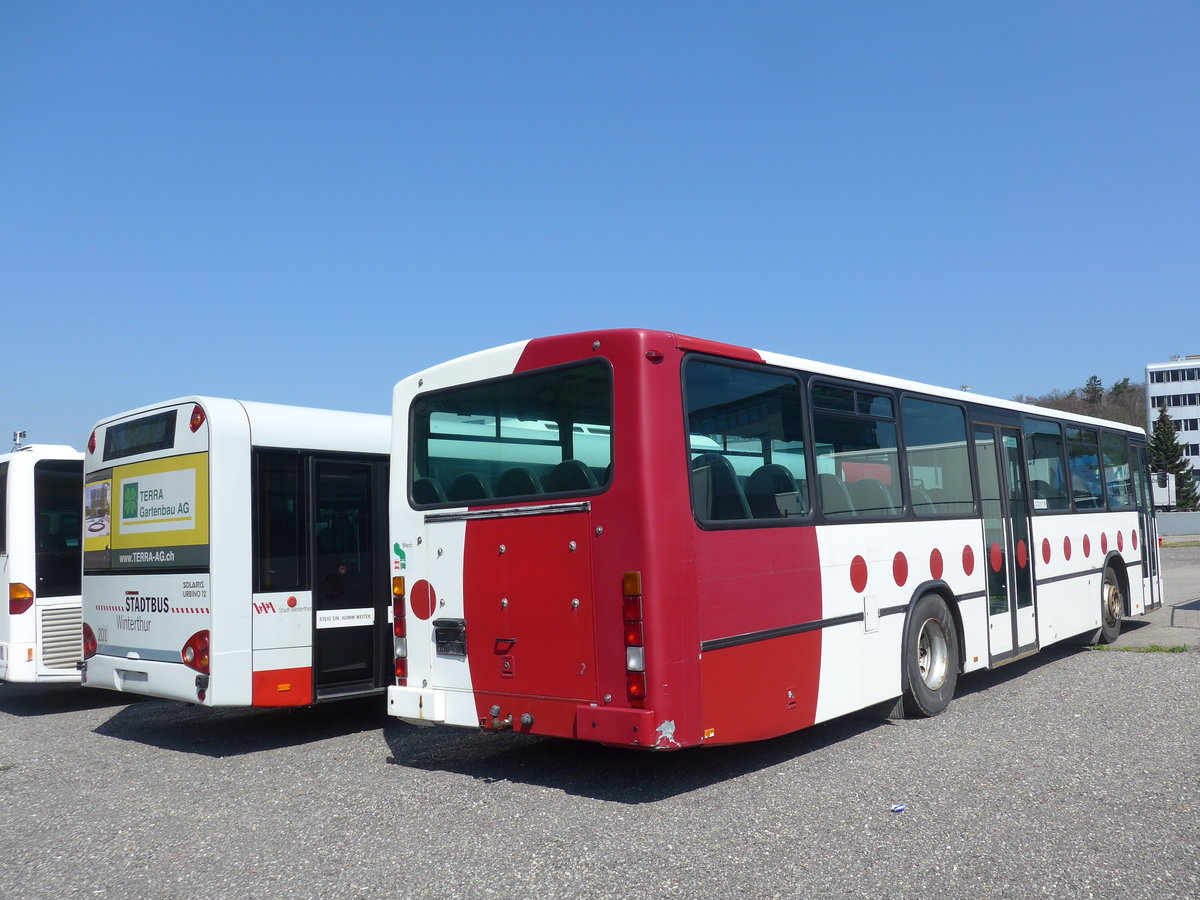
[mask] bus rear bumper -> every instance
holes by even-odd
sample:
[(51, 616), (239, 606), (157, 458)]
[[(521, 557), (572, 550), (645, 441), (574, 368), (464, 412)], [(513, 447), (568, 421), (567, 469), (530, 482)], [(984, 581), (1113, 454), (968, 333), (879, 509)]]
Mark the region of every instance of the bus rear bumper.
[(97, 655), (85, 661), (83, 684), (88, 687), (97, 687), (164, 699), (176, 700), (196, 704), (203, 704), (199, 691), (201, 684), (207, 686), (208, 678), (179, 663)]
[(387, 690), (388, 713), (410, 723), (421, 725), (441, 724), (446, 722), (446, 692), (442, 690), (434, 690), (392, 685)]

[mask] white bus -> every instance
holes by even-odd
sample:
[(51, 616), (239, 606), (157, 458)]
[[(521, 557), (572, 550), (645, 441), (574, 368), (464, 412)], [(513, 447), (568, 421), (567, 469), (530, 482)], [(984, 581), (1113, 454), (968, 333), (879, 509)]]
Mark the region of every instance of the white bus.
[(96, 424), (85, 454), (83, 594), (84, 685), (212, 706), (294, 707), (382, 691), (392, 678), (386, 513), (389, 419), (384, 416), (190, 396), (118, 415)]
[(79, 682), (80, 632), (80, 499), (82, 492), (82, 454), (67, 446), (27, 445), (0, 456), (0, 582), (8, 599), (0, 611), (0, 680), (12, 682)]
[(1162, 605), (1145, 431), (1125, 425), (673, 333), (627, 329), (552, 336), (481, 351), (414, 374), (394, 387), (391, 522), (395, 683), (388, 691), (388, 712), (402, 719), (666, 749), (767, 739), (875, 705), (917, 716), (936, 715), (951, 701), (960, 675), (1010, 662), (1071, 637), (1110, 643), (1125, 619)]

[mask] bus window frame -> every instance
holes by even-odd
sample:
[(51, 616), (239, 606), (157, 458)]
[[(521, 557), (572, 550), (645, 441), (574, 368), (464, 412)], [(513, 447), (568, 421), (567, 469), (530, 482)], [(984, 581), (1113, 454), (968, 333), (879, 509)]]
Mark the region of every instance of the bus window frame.
[[(776, 528), (812, 525), (817, 513), (811, 475), (814, 471), (812, 428), (808, 406), (808, 374), (791, 368), (741, 360), (699, 352), (687, 352), (681, 361), (679, 379), (682, 412), (681, 435), (683, 469), (688, 506), (694, 523), (701, 529), (707, 531), (722, 531), (752, 528)], [(800, 404), (800, 427), (804, 446), (803, 453), (806, 471), (804, 499), (808, 509), (803, 515), (772, 518), (705, 519), (697, 515), (691, 488), (691, 467), (693, 455), (690, 427), (690, 406), (687, 387), (686, 368), (693, 361), (720, 365), (735, 369), (778, 375), (791, 380), (798, 389), (797, 400)]]
[[(905, 484), (907, 499), (904, 518), (913, 521), (931, 521), (981, 518), (980, 493), (976, 455), (973, 451), (972, 426), (972, 409), (966, 404), (955, 400), (912, 391), (900, 391), (897, 417), (899, 449), (901, 462), (901, 479)], [(966, 512), (940, 512), (930, 515), (920, 515), (916, 513), (912, 499), (912, 486), (908, 481), (909, 468), (907, 435), (905, 425), (904, 402), (910, 400), (938, 404), (959, 410), (963, 417), (965, 449), (967, 458), (967, 471), (971, 492), (971, 510)]]
[[(901, 404), (903, 392), (885, 385), (867, 383), (813, 373), (808, 378), (808, 409), (807, 416), (814, 456), (816, 456), (818, 408), (813, 398), (815, 388), (825, 386), (848, 389), (854, 392), (852, 408), (846, 411), (823, 406), (818, 411), (822, 414), (854, 419), (867, 419), (879, 422), (890, 422), (895, 429), (896, 445), (895, 450), (896, 470), (895, 477), (900, 490), (898, 514), (869, 516), (857, 514), (831, 517), (825, 513), (824, 500), (819, 483), (813, 493), (821, 522), (831, 525), (840, 525), (858, 523), (882, 523), (913, 520), (917, 518), (912, 510), (906, 474), (907, 463), (903, 446), (904, 438), (901, 419)], [(859, 391), (888, 398), (893, 406), (891, 417), (859, 411)], [(814, 463), (813, 474), (819, 479), (820, 474)]]
[[(600, 495), (610, 490), (616, 476), (616, 440), (617, 422), (615, 372), (611, 361), (605, 357), (599, 356), (452, 385), (448, 387), (414, 394), (409, 404), (406, 440), (407, 458), (405, 492), (410, 508), (423, 511), (430, 510), (457, 509), (466, 506), (489, 506), (547, 502)], [(494, 497), (467, 501), (442, 501), (434, 503), (418, 503), (413, 495), (417, 459), (416, 452), (418, 430), (416, 426), (416, 408), (420, 402), (445, 394), (452, 394), (466, 389), (482, 387), (586, 366), (603, 366), (606, 371), (609, 420), (608, 449), (609, 477), (594, 488), (580, 490)], [(555, 445), (565, 450), (561, 437)], [(572, 422), (573, 426), (587, 423)], [(426, 446), (430, 439), (427, 435)]]
[[(1065, 505), (1059, 508), (1045, 507), (1038, 507), (1035, 501), (1042, 498), (1035, 497), (1034, 478), (1029, 468), (1032, 461), (1042, 457), (1034, 457), (1030, 452), (1029, 438), (1031, 434), (1027, 429), (1031, 422), (1054, 426), (1057, 432), (1058, 442), (1058, 457), (1060, 475), (1069, 478), (1070, 473), (1068, 448), (1064, 425), (1067, 421), (1075, 425), (1074, 420), (1063, 418), (1049, 418), (1044, 416), (1022, 415), (1020, 428), (1021, 432), (1022, 456), (1026, 470), (1027, 494), (1026, 501), (1029, 513), (1034, 516), (1051, 516), (1091, 511), (1076, 509), (1069, 483), (1065, 488)], [(1035, 434), (1048, 434), (1048, 432), (1031, 432)]]

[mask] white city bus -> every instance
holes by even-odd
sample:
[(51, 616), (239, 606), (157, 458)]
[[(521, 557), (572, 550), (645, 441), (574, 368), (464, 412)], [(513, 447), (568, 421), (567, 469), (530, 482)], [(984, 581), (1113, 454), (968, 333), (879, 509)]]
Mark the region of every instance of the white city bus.
[(27, 445), (0, 456), (0, 582), (8, 599), (0, 611), (0, 680), (15, 682), (79, 682), (80, 632), (80, 499), (82, 491), (82, 454), (67, 446)]
[(96, 424), (85, 455), (83, 594), (84, 685), (214, 706), (296, 706), (382, 691), (392, 676), (386, 536), (388, 416), (189, 396), (118, 415)]
[(770, 738), (882, 703), (912, 715), (936, 715), (952, 700), (959, 675), (1001, 665), (1071, 637), (1112, 642), (1124, 620), (1163, 603), (1142, 429), (674, 333), (625, 329), (539, 338), (465, 356), (400, 380), (394, 391), (391, 524), (395, 685), (388, 690), (389, 712), (398, 718), (663, 749)]

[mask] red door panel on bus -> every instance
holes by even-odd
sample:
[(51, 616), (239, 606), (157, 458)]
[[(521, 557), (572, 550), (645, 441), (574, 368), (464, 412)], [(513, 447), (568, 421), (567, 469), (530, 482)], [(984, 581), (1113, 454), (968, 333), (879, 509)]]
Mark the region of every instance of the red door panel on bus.
[(477, 692), (513, 694), (588, 701), (596, 695), (594, 627), (588, 515), (571, 513), (478, 520), (467, 524), (465, 558), (472, 561), (464, 575), (464, 610), (468, 656), (473, 687)]

